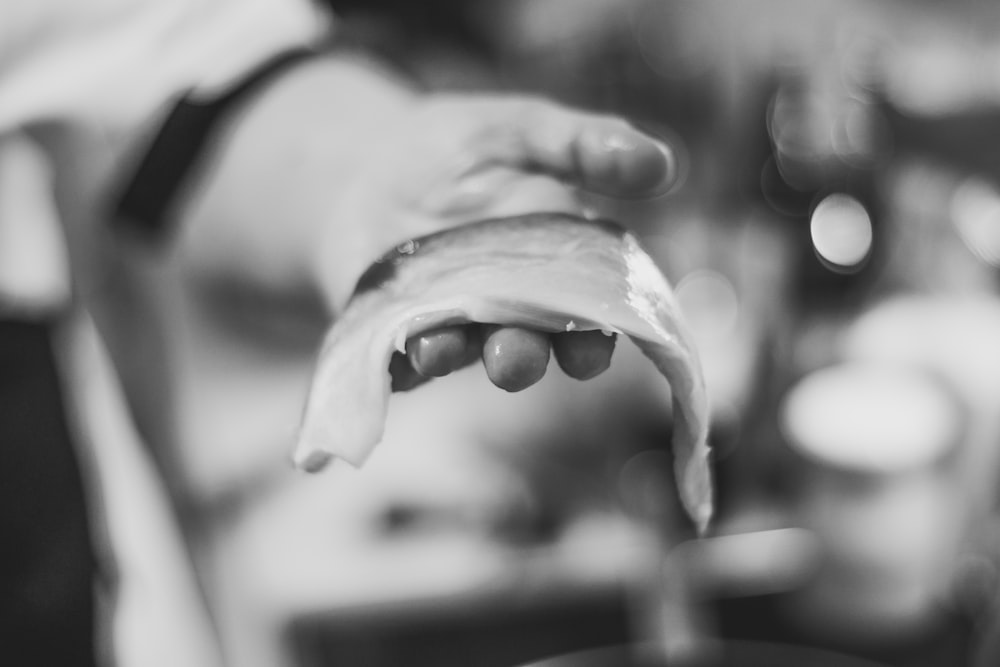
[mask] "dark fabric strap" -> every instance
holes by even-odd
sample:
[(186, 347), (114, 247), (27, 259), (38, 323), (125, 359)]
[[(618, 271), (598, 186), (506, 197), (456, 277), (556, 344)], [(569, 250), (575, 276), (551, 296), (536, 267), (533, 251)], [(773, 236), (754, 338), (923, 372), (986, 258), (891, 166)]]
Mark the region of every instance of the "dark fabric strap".
[(95, 592), (99, 571), (81, 471), (63, 403), (59, 373), (55, 361), (53, 336), (57, 321), (22, 321), (0, 317), (0, 625), (3, 629), (0, 644), (0, 663), (12, 665), (36, 666), (69, 665), (84, 667), (95, 664)]
[(278, 54), (252, 70), (223, 94), (213, 99), (201, 100), (189, 92), (178, 101), (166, 117), (116, 203), (112, 219), (119, 229), (154, 242), (160, 241), (169, 233), (172, 212), (181, 189), (190, 178), (205, 154), (209, 143), (230, 112), (246, 97), (292, 66), (316, 55), (313, 49), (297, 48)]

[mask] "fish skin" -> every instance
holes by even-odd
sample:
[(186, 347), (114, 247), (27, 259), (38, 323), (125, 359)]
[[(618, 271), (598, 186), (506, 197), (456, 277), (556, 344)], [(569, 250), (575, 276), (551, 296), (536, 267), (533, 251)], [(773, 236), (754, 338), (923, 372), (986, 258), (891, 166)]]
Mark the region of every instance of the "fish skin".
[(698, 355), (668, 281), (634, 236), (614, 222), (589, 220), (562, 213), (538, 213), (473, 223), (405, 242), (377, 260), (360, 279), (350, 302), (329, 331), (320, 350), (293, 457), (296, 466), (307, 471), (321, 470), (331, 458), (341, 458), (359, 467), (382, 438), (390, 394), (389, 360), (394, 351), (403, 351), (407, 338), (439, 327), (474, 322), (522, 326), (548, 332), (596, 330), (626, 334), (654, 364), (671, 386), (674, 421), (673, 449), (679, 497), (697, 527), (703, 532), (712, 514), (713, 496), (708, 443), (708, 403)]

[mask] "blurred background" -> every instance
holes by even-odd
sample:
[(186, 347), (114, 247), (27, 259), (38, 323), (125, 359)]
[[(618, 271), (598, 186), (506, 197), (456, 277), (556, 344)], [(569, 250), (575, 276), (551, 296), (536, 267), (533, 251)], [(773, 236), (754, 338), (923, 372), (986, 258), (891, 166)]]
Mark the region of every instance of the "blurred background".
[[(707, 536), (697, 539), (678, 508), (669, 475), (669, 389), (625, 340), (609, 374), (578, 384), (554, 372), (523, 394), (502, 395), (479, 372), (465, 371), (393, 400), (386, 442), (364, 470), (338, 469), (307, 479), (286, 470), (287, 441), (267, 426), (273, 395), (298, 396), (310, 362), (293, 327), (257, 332), (208, 320), (195, 302), (190, 311), (189, 424), (177, 425), (179, 448), (164, 457), (206, 598), (233, 664), (242, 666), (501, 667), (570, 654), (561, 664), (628, 664), (616, 647), (662, 641), (676, 664), (953, 666), (1000, 664), (1000, 535), (996, 497), (1000, 458), (1000, 6), (986, 0), (742, 0), (423, 0), (329, 0), (343, 22), (336, 48), (372, 51), (431, 90), (525, 91), (620, 115), (677, 146), (683, 176), (672, 192), (654, 201), (591, 204), (634, 230), (672, 281), (699, 343), (712, 401), (719, 512)], [(214, 395), (245, 405), (245, 422), (213, 424)], [(211, 446), (185, 431), (212, 432)]]

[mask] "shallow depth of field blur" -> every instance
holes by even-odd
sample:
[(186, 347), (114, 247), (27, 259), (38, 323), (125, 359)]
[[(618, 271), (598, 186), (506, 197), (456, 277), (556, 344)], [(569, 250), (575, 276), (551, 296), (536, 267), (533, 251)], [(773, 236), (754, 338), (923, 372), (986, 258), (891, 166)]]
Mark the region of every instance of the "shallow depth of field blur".
[(200, 338), (216, 344), (198, 352), (231, 401), (245, 403), (245, 422), (214, 424), (212, 403), (190, 406), (213, 443), (179, 441), (171, 481), (205, 594), (227, 649), (239, 667), (503, 667), (551, 656), (650, 640), (671, 643), (680, 666), (688, 655), (730, 656), (722, 664), (814, 664), (786, 647), (825, 652), (830, 665), (878, 664), (911, 667), (1000, 664), (1000, 525), (997, 514), (1000, 440), (1000, 7), (986, 0), (509, 0), (355, 1), (331, 2), (343, 19), (344, 47), (372, 50), (432, 90), (525, 91), (624, 116), (677, 146), (683, 176), (673, 191), (651, 202), (592, 202), (594, 209), (634, 229), (674, 285), (699, 346), (712, 400), (718, 514), (706, 537), (697, 539), (677, 505), (671, 482), (669, 394), (661, 379), (628, 341), (620, 339), (611, 371), (591, 383), (569, 380), (553, 366), (541, 384), (511, 396), (493, 388), (477, 367), (392, 398), (386, 441), (364, 468), (337, 467), (314, 477), (291, 472), (287, 441), (268, 421), (273, 397), (301, 391), (312, 356), (299, 353), (297, 333), (278, 326), (260, 336), (218, 330)]

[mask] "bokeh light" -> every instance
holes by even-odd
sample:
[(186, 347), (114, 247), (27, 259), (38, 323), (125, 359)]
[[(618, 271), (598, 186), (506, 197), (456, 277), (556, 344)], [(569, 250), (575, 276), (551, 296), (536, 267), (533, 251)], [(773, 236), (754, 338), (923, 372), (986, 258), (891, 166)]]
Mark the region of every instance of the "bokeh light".
[(964, 243), (977, 257), (993, 266), (1000, 267), (1000, 193), (995, 186), (981, 179), (971, 177), (957, 188), (950, 202), (950, 212), (953, 223)]
[(946, 392), (922, 373), (889, 365), (859, 363), (836, 366), (818, 371), (802, 379), (784, 399), (780, 413), (781, 430), (796, 450), (810, 458), (835, 467), (870, 472), (892, 472), (928, 464), (940, 457), (953, 444), (960, 429), (958, 409)]
[(810, 234), (815, 251), (831, 270), (844, 273), (850, 273), (859, 270), (871, 251), (873, 243), (873, 231), (871, 218), (863, 204), (853, 197), (839, 192), (826, 197), (814, 208), (810, 223)]
[(735, 288), (728, 278), (720, 273), (712, 270), (703, 269), (689, 273), (676, 286), (676, 294), (688, 323), (698, 337), (703, 339), (726, 336), (733, 332), (737, 324), (740, 309), (738, 296)]

